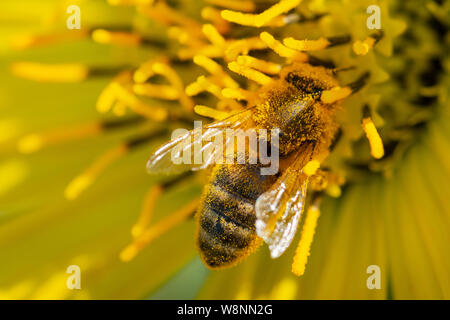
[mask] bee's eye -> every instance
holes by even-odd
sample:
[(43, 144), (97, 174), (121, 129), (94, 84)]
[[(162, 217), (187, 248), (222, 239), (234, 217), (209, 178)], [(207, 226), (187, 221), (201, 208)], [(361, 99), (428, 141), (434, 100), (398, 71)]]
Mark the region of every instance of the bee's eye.
[(285, 80), (287, 82), (292, 85), (299, 90), (308, 94), (316, 95), (320, 93), (323, 89), (319, 82), (318, 81), (311, 78), (307, 78), (302, 76), (300, 76), (292, 72), (291, 72), (286, 75)]

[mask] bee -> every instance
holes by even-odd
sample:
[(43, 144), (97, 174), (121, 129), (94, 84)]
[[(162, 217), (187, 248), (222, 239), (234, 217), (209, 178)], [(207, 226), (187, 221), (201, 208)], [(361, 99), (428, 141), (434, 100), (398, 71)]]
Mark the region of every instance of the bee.
[[(152, 173), (173, 173), (184, 169), (199, 170), (213, 165), (209, 180), (204, 188), (201, 203), (196, 214), (197, 227), (196, 236), (196, 243), (203, 261), (209, 268), (221, 268), (233, 266), (253, 252), (264, 241), (268, 245), (272, 258), (277, 258), (287, 249), (295, 235), (306, 201), (306, 193), (310, 176), (304, 169), (305, 165), (312, 160), (322, 162), (329, 152), (330, 146), (338, 130), (336, 114), (340, 107), (340, 100), (332, 103), (323, 103), (320, 98), (322, 92), (338, 86), (338, 82), (332, 70), (319, 66), (297, 62), (281, 69), (279, 77), (268, 84), (260, 87), (253, 101), (249, 101), (245, 109), (226, 118), (207, 125), (199, 130), (195, 129), (165, 144), (152, 155), (147, 164), (148, 171)], [(279, 131), (278, 145), (268, 144), (272, 148), (277, 147), (279, 151), (279, 171), (272, 175), (261, 175), (262, 164), (214, 163), (210, 161), (201, 164), (177, 165), (171, 161), (171, 153), (178, 148), (192, 147), (192, 136), (200, 134), (203, 138), (220, 134), (229, 128), (234, 129), (254, 128)]]

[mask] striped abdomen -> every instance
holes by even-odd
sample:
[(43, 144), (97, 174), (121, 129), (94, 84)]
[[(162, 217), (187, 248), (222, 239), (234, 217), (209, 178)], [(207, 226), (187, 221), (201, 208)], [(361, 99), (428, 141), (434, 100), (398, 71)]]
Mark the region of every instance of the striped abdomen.
[(205, 187), (202, 204), (197, 214), (199, 224), (197, 234), (197, 242), (202, 258), (207, 265), (212, 268), (224, 267), (232, 265), (244, 258), (255, 249), (258, 243), (255, 228), (256, 217), (254, 207), (255, 201), (273, 182), (274, 176), (260, 176), (260, 168), (255, 165), (241, 165), (237, 164), (229, 165), (217, 165), (213, 170), (209, 184)]

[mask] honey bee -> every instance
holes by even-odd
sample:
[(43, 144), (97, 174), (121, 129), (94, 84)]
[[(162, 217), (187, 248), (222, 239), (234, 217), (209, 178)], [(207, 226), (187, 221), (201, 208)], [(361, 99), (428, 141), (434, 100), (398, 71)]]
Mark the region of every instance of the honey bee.
[(320, 98), (322, 92), (339, 85), (331, 69), (304, 63), (294, 63), (281, 70), (278, 78), (258, 90), (254, 101), (249, 101), (245, 110), (234, 114), (222, 120), (218, 120), (201, 128), (201, 133), (195, 129), (165, 144), (154, 153), (147, 164), (148, 171), (152, 173), (164, 172), (171, 173), (187, 169), (196, 170), (205, 168), (213, 164), (212, 160), (202, 164), (176, 165), (171, 160), (171, 152), (181, 146), (191, 147), (191, 138), (196, 134), (209, 137), (219, 134), (226, 129), (262, 128), (268, 130), (279, 129), (279, 141), (277, 146), (280, 157), (279, 171), (273, 175), (261, 175), (261, 163), (253, 164), (214, 164), (209, 180), (203, 191), (202, 200), (196, 215), (197, 224), (196, 241), (202, 259), (209, 268), (221, 268), (233, 266), (254, 251), (264, 240), (268, 245), (272, 258), (277, 258), (288, 248), (296, 232), (305, 204), (309, 175), (304, 172), (305, 165), (312, 160), (323, 161), (338, 130), (338, 124), (335, 117), (341, 102), (323, 103)]

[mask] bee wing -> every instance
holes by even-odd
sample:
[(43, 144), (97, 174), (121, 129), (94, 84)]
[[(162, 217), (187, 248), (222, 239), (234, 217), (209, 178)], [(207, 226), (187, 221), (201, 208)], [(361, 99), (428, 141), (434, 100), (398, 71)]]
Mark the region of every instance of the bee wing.
[[(246, 126), (251, 118), (252, 111), (248, 109), (232, 115), (226, 119), (220, 120), (184, 133), (168, 142), (157, 149), (147, 162), (147, 169), (149, 173), (159, 173), (174, 174), (183, 172), (189, 170), (199, 170), (204, 169), (214, 163), (216, 159), (223, 156), (223, 154), (219, 154), (220, 150), (214, 148), (214, 142), (216, 137), (224, 137), (223, 133), (225, 129), (238, 129)], [(203, 155), (202, 161), (196, 161), (194, 152), (197, 148)], [(223, 151), (225, 151), (228, 144), (233, 140), (228, 138), (224, 142)]]
[(307, 177), (295, 166), (288, 168), (269, 190), (261, 195), (257, 200), (255, 204), (255, 209), (257, 218), (256, 223), (256, 229), (257, 235), (263, 239), (268, 245), (272, 258), (279, 258), (289, 246), (294, 237), (304, 208), (308, 181)]

